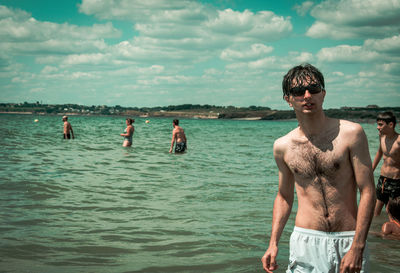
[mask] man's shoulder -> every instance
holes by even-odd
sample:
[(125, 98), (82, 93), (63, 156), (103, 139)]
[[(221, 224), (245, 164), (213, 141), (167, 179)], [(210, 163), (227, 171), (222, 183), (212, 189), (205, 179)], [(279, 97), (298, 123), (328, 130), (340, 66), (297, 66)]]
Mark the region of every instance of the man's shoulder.
[(361, 125), (358, 123), (352, 121), (341, 119), (339, 119), (339, 121), (340, 125), (344, 127), (345, 128), (352, 129), (357, 128), (361, 128)]
[(283, 149), (283, 148), (288, 146), (298, 134), (299, 128), (296, 128), (294, 129), (285, 135), (275, 140), (274, 144), (274, 148), (277, 149)]
[(339, 120), (340, 128), (341, 133), (343, 133), (347, 135), (357, 135), (362, 132), (363, 132), (363, 130), (362, 126), (358, 123), (346, 120)]
[(348, 145), (352, 147), (352, 146), (357, 145), (361, 143), (364, 143), (364, 141), (367, 141), (366, 135), (361, 125), (355, 122), (350, 121), (346, 120), (340, 120), (340, 129), (339, 136), (338, 138), (343, 145)]

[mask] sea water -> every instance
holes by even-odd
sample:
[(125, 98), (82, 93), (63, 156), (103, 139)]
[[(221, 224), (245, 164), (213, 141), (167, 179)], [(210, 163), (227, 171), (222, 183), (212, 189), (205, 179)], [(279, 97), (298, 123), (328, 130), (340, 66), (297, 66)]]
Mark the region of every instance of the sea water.
[[(297, 123), (293, 121), (180, 120), (188, 139), (188, 152), (182, 155), (169, 154), (173, 120), (160, 118), (136, 119), (133, 147), (122, 147), (123, 139), (120, 135), (126, 127), (124, 117), (73, 116), (69, 118), (75, 133), (75, 140), (62, 140), (63, 124), (60, 116), (16, 115), (2, 114), (0, 118), (0, 205), (0, 272), (263, 272), (260, 259), (266, 250), (271, 229), (273, 202), (277, 191), (278, 173), (273, 157), (272, 148), (274, 140), (296, 127)], [(378, 236), (381, 224), (388, 218), (384, 212), (372, 225), (368, 239), (370, 251), (371, 272), (399, 272), (400, 242)], [(275, 272), (284, 272), (288, 261), (288, 241), (293, 228), (296, 202), (280, 241), (278, 262), (281, 267)], [(378, 136), (374, 124), (361, 124), (367, 133), (372, 159), (378, 147)], [(380, 175), (377, 169), (375, 179)]]

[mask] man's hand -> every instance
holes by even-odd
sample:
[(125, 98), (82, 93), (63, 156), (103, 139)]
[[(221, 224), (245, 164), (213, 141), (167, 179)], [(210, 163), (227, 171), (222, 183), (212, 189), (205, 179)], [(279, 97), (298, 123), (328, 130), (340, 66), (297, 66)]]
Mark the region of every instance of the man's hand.
[(361, 271), (362, 265), (362, 251), (360, 250), (354, 250), (350, 249), (341, 260), (340, 271), (340, 273), (357, 273)]
[(272, 272), (278, 268), (278, 266), (276, 263), (276, 259), (278, 252), (278, 248), (275, 246), (270, 246), (261, 259), (263, 266), (264, 270), (267, 272)]

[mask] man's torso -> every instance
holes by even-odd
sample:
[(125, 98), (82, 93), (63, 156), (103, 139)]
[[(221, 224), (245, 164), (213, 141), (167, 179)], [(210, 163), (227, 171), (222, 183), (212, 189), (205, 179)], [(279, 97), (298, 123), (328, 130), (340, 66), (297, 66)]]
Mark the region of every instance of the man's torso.
[(71, 127), (70, 123), (66, 121), (65, 123), (64, 121), (64, 134), (69, 134), (71, 129)]
[(355, 228), (356, 214), (356, 187), (353, 169), (350, 160), (349, 145), (346, 141), (346, 129), (337, 121), (336, 125), (331, 127), (323, 135), (312, 138), (307, 138), (303, 135), (299, 134), (299, 129), (295, 130), (288, 134), (288, 146), (285, 153), (284, 160), (291, 171), (294, 177), (298, 201), (298, 210), (296, 220), (296, 226), (311, 229), (326, 231), (339, 231), (352, 230)]
[(390, 178), (396, 179), (400, 179), (400, 134), (396, 138), (390, 139), (384, 135), (380, 139), (380, 143), (383, 155), (383, 163), (381, 169), (381, 175)]
[(175, 138), (177, 143), (183, 142), (187, 141), (186, 140), (185, 136), (184, 131), (181, 127), (178, 127), (174, 129)]

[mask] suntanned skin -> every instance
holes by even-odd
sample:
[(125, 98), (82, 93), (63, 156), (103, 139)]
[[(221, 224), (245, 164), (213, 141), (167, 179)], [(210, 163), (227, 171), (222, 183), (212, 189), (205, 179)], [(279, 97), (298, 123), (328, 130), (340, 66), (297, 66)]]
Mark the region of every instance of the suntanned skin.
[(72, 139), (74, 139), (74, 134), (71, 124), (66, 120), (68, 119), (64, 117), (63, 119), (64, 125), (64, 130), (63, 128), (64, 134), (65, 135), (66, 135), (70, 133), (71, 132)]
[[(377, 128), (379, 132), (380, 138), (380, 144), (377, 152), (374, 159), (373, 164), (373, 170), (375, 170), (380, 161), (383, 155), (383, 162), (380, 174), (385, 177), (395, 179), (400, 179), (400, 136), (394, 129), (394, 125), (392, 121), (388, 124), (384, 121), (377, 121)], [(375, 208), (374, 216), (379, 216), (384, 205), (383, 201), (377, 200)]]
[(183, 129), (179, 126), (173, 123), (173, 127), (174, 127), (172, 134), (171, 146), (169, 152), (169, 153), (173, 153), (172, 152), (174, 145), (175, 142), (185, 142), (187, 146), (187, 141), (186, 136)]
[(385, 235), (392, 235), (396, 236), (396, 238), (400, 237), (400, 227), (393, 222), (385, 222), (382, 227), (382, 233)]
[[(278, 252), (278, 243), (291, 211), (294, 197), (294, 186), (298, 197), (298, 209), (295, 221), (297, 227), (328, 232), (338, 232), (355, 230), (355, 234), (351, 248), (341, 260), (340, 272), (360, 272), (362, 265), (362, 256), (373, 212), (375, 201), (375, 190), (372, 170), (366, 135), (360, 125), (349, 121), (333, 119), (326, 117), (323, 111), (322, 106), (326, 92), (312, 94), (307, 90), (303, 96), (285, 96), (285, 99), (294, 110), (300, 126), (274, 142), (274, 155), (279, 171), (279, 189), (274, 203), (272, 229), (269, 247), (262, 258), (263, 267), (266, 272), (272, 272), (277, 269), (276, 259)], [(360, 201), (357, 209), (357, 190), (360, 190)]]
[(385, 235), (393, 235), (400, 238), (400, 222), (393, 218), (389, 212), (388, 209), (386, 209), (388, 213), (389, 220), (390, 220), (389, 222), (385, 222), (382, 226), (382, 233)]

